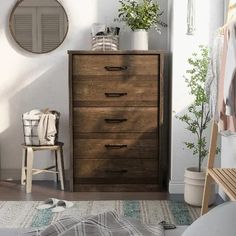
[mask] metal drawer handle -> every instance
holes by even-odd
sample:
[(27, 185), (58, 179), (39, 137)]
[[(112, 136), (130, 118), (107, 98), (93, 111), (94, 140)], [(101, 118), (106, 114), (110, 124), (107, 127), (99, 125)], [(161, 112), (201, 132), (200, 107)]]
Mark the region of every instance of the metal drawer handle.
[(128, 120), (126, 118), (122, 119), (109, 119), (107, 118), (103, 120), (107, 123), (120, 123), (125, 122)]
[(128, 67), (126, 66), (105, 66), (104, 68), (108, 71), (124, 71), (128, 69)]
[(108, 149), (118, 149), (127, 148), (127, 145), (123, 144), (107, 144), (104, 146)]
[(127, 93), (105, 93), (105, 96), (108, 97), (118, 97), (127, 96)]
[(105, 170), (106, 173), (117, 174), (124, 174), (128, 172), (129, 171), (124, 169), (122, 170)]

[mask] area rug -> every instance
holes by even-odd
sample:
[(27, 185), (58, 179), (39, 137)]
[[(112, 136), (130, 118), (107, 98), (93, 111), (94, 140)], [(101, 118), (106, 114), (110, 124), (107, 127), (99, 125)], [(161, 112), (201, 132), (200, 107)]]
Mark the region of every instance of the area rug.
[(0, 228), (25, 228), (29, 227), (38, 228), (44, 227), (48, 225), (52, 222), (66, 215), (71, 215), (79, 218), (100, 213), (107, 211), (113, 210), (124, 216), (139, 219), (145, 223), (157, 224), (159, 222), (163, 220), (178, 225), (189, 225), (200, 216), (200, 208), (191, 207), (184, 203), (180, 202), (162, 200), (148, 201), (75, 201), (73, 207), (60, 213), (54, 213), (49, 209), (40, 211), (35, 208), (43, 202), (36, 201), (4, 201), (0, 202)]

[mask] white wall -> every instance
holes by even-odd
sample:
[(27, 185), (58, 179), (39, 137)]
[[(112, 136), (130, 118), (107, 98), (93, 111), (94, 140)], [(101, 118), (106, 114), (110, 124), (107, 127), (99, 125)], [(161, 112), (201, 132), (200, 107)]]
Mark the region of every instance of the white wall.
[[(222, 136), (221, 139), (221, 167), (226, 168), (236, 168), (236, 138), (235, 136), (231, 136), (227, 137)], [(222, 189), (220, 187), (219, 195), (225, 200), (229, 200), (229, 199)]]
[(172, 91), (173, 89), (172, 98), (172, 132), (171, 177), (169, 188), (171, 193), (183, 193), (184, 171), (186, 167), (193, 166), (197, 166), (198, 160), (192, 156), (191, 152), (185, 148), (183, 142), (193, 139), (191, 135), (184, 127), (182, 122), (174, 116), (183, 114), (186, 110), (188, 105), (191, 104), (192, 98), (188, 93), (183, 76), (188, 67), (187, 60), (200, 44), (206, 45), (211, 43), (215, 30), (223, 24), (224, 0), (196, 0), (196, 18), (197, 26), (196, 24), (197, 32), (192, 36), (186, 35), (187, 29), (186, 19), (187, 15), (187, 0), (171, 0), (172, 10), (172, 21), (171, 32), (172, 36), (171, 49), (173, 55), (172, 64), (173, 62), (172, 78), (173, 82)]
[[(65, 41), (58, 49), (50, 53), (39, 55), (28, 53), (18, 47), (11, 37), (8, 26), (8, 22), (11, 10), (17, 0), (0, 1), (0, 59), (1, 63), (0, 76), (0, 155), (2, 174), (6, 178), (19, 178), (21, 163), (21, 149), (20, 145), (23, 139), (22, 129), (21, 114), (34, 108), (52, 108), (61, 112), (60, 129), (60, 140), (65, 142), (64, 154), (65, 152), (66, 169), (69, 165), (69, 129), (68, 86), (68, 63), (67, 50), (78, 50), (90, 48), (90, 27), (92, 23), (97, 22), (110, 23), (117, 16), (118, 0), (62, 0), (60, 1), (66, 9), (69, 20), (69, 31)], [(151, 31), (150, 36), (150, 49), (162, 49), (167, 50), (168, 46), (168, 30), (164, 29), (162, 35), (158, 35), (155, 31)], [(128, 31), (121, 35), (121, 49), (129, 49), (129, 44), (130, 35)], [(36, 165), (42, 167), (50, 162), (47, 153), (45, 157), (37, 156)], [(161, 0), (160, 3), (163, 10), (167, 13), (168, 1)], [(164, 20), (168, 21), (165, 15)]]

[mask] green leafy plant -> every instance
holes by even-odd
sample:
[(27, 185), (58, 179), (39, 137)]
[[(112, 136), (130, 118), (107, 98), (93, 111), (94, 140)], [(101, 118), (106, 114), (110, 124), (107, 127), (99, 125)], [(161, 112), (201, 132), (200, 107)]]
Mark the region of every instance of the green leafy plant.
[[(187, 86), (190, 90), (190, 94), (193, 95), (194, 99), (193, 103), (188, 107), (188, 113), (181, 116), (176, 117), (186, 124), (187, 131), (188, 130), (194, 134), (196, 138), (196, 142), (184, 142), (188, 149), (192, 150), (194, 156), (198, 156), (198, 171), (200, 172), (202, 169), (202, 162), (207, 155), (208, 155), (208, 151), (206, 139), (205, 132), (210, 121), (209, 111), (208, 106), (208, 98), (204, 88), (205, 84), (208, 67), (209, 61), (209, 49), (205, 46), (200, 45), (198, 53), (193, 53), (191, 58), (187, 59), (190, 67), (186, 72), (187, 76), (184, 76)], [(220, 151), (217, 149), (217, 153)]]
[(124, 21), (131, 29), (133, 31), (138, 29), (142, 29), (147, 30), (153, 27), (159, 32), (160, 32), (160, 26), (166, 27), (168, 25), (166, 24), (160, 20), (160, 17), (163, 13), (163, 11), (160, 11), (160, 7), (157, 1), (153, 0), (139, 0), (141, 1), (133, 0), (121, 0), (118, 2), (122, 5), (121, 6), (118, 11), (119, 13), (118, 18), (119, 16), (120, 21)]

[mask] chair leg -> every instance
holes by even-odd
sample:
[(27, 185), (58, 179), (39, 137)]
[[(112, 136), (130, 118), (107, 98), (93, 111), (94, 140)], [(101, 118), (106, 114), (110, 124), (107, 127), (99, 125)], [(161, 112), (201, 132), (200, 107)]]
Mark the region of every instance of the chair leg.
[(203, 215), (208, 212), (208, 207), (210, 195), (211, 184), (213, 180), (211, 176), (207, 173), (206, 176), (204, 188), (203, 197), (202, 202), (201, 215)]
[[(55, 157), (55, 168), (58, 173), (58, 170), (58, 165), (57, 154), (57, 150), (51, 152), (56, 156)], [(56, 175), (56, 182), (58, 185), (59, 179), (58, 174), (57, 172)], [(53, 153), (53, 152), (54, 152), (55, 153)]]
[(33, 162), (34, 156), (33, 149), (31, 148), (27, 148), (27, 168), (26, 183), (26, 191), (27, 193), (31, 193), (32, 187), (32, 174)]
[(21, 185), (25, 185), (26, 177), (26, 169), (27, 153), (27, 149), (23, 148), (22, 151), (22, 162), (21, 177)]
[(59, 173), (61, 185), (61, 190), (64, 190), (64, 166), (63, 155), (63, 151), (61, 146), (60, 149), (57, 149), (57, 160)]
[(63, 146), (60, 146), (61, 160), (62, 169), (63, 183), (63, 187), (64, 189), (65, 181), (65, 174), (64, 161)]

